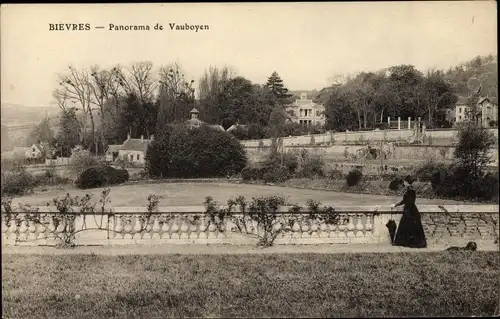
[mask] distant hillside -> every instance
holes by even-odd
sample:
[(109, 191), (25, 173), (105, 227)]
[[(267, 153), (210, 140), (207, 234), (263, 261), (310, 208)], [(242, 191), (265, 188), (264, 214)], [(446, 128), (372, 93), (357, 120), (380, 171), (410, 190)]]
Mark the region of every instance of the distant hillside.
[(21, 125), (27, 125), (35, 123), (39, 123), (41, 119), (47, 115), (50, 118), (55, 117), (60, 113), (60, 109), (56, 107), (49, 107), (27, 106), (15, 104), (11, 104), (3, 103), (1, 106), (1, 123), (8, 126)]
[(5, 103), (1, 105), (2, 148), (2, 151), (9, 150), (16, 146), (26, 146), (26, 138), (36, 125), (40, 123), (45, 116), (48, 116), (52, 125), (53, 125), (52, 130), (56, 132), (58, 128), (57, 126), (59, 121), (57, 117), (60, 111), (60, 109), (56, 107), (37, 107), (14, 104), (9, 104)]

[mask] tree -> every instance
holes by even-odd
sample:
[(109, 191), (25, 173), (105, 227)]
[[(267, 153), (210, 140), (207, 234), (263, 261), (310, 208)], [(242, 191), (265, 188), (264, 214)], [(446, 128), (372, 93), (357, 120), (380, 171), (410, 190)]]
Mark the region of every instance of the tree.
[(284, 106), (290, 104), (290, 99), (292, 96), (292, 94), (288, 93), (288, 89), (284, 87), (283, 81), (275, 70), (268, 79), (265, 87), (268, 89), (270, 101), (273, 106), (276, 105)]
[(477, 122), (472, 119), (469, 119), (459, 125), (458, 138), (458, 142), (455, 149), (455, 158), (459, 166), (469, 173), (471, 178), (476, 178), (482, 176), (486, 166), (490, 161), (489, 151), (495, 144), (495, 139), (493, 134), (487, 130), (477, 125)]
[(134, 95), (143, 103), (153, 101), (154, 93), (159, 84), (153, 79), (153, 62), (145, 61), (143, 62), (134, 62), (129, 70), (125, 70), (119, 66), (112, 69), (113, 76), (124, 91), (126, 95)]
[(285, 129), (285, 124), (288, 117), (285, 111), (279, 106), (275, 106), (272, 111), (270, 115), (269, 121), (269, 125), (270, 133), (271, 137), (276, 138), (283, 136)]
[(188, 82), (179, 64), (174, 63), (160, 69), (159, 92), (158, 105), (159, 107), (157, 121), (157, 129), (158, 133), (167, 123), (179, 123), (187, 119), (190, 111), (194, 106), (194, 95), (195, 89), (193, 88), (194, 80)]
[(326, 125), (327, 129), (332, 130), (343, 131), (348, 129), (352, 130), (357, 120), (357, 115), (352, 106), (350, 100), (348, 96), (349, 93), (341, 87), (337, 87), (331, 91), (330, 91), (328, 100), (323, 103), (325, 103), (325, 107)]
[(206, 126), (194, 129), (183, 125), (177, 125), (175, 126), (167, 126), (150, 145), (146, 154), (147, 168), (149, 174), (153, 176), (172, 177), (223, 177), (240, 172), (246, 164), (246, 155), (243, 147), (240, 142), (228, 133), (216, 130)]
[(209, 69), (205, 71), (199, 82), (199, 97), (201, 109), (200, 112), (205, 121), (211, 123), (220, 124), (225, 118), (229, 117), (228, 112), (228, 106), (224, 100), (223, 96), (231, 76), (229, 69), (226, 66), (221, 69), (211, 66)]
[(76, 116), (75, 108), (71, 108), (61, 112), (60, 123), (60, 129), (57, 135), (57, 147), (62, 157), (69, 157), (71, 151), (75, 146), (79, 144), (80, 140), (81, 130), (81, 125)]
[(85, 136), (87, 125), (87, 115), (89, 115), (91, 123), (91, 132), (92, 140), (95, 140), (95, 125), (94, 118), (91, 106), (91, 98), (92, 92), (89, 72), (85, 69), (78, 70), (70, 65), (68, 74), (59, 74), (60, 84), (60, 89), (59, 94), (72, 101), (80, 104), (84, 115), (82, 120), (83, 134), (81, 137)]
[(436, 119), (436, 115), (444, 115), (445, 110), (451, 107), (455, 104), (457, 99), (450, 84), (445, 81), (443, 71), (430, 70), (425, 78), (424, 78), (420, 88), (424, 103), (427, 109), (426, 115), (423, 117), (427, 119), (428, 127), (433, 129)]
[(51, 129), (49, 120), (48, 118), (44, 118), (30, 133), (28, 137), (28, 144), (31, 145), (35, 143), (45, 142), (49, 143), (53, 139), (54, 135)]

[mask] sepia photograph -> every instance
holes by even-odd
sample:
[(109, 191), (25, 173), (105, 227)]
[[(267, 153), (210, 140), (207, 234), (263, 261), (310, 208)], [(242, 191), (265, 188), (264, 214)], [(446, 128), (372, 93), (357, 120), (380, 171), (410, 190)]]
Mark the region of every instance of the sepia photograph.
[(500, 316), (497, 1), (353, 1), (343, 2), (4, 4), (0, 6), (1, 118), (1, 240), (2, 318), (298, 318), (481, 317)]

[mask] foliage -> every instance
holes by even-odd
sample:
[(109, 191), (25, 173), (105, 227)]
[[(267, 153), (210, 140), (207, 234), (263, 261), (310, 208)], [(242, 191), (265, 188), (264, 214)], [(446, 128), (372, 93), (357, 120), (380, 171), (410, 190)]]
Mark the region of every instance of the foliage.
[(326, 176), (328, 179), (335, 180), (341, 180), (345, 178), (345, 176), (342, 171), (335, 169), (331, 169), (327, 172)]
[(266, 85), (267, 90), (268, 88), (268, 94), (272, 102), (272, 105), (284, 106), (290, 103), (290, 99), (292, 96), (292, 94), (288, 93), (288, 89), (284, 86), (283, 81), (275, 70), (268, 79)]
[(404, 185), (403, 183), (403, 179), (401, 178), (394, 178), (390, 183), (388, 187), (390, 190), (395, 191), (399, 190)]
[(285, 166), (270, 166), (263, 174), (262, 179), (267, 183), (273, 183), (282, 182), (290, 178), (291, 175), (288, 168)]
[(63, 157), (69, 157), (73, 148), (80, 143), (81, 125), (76, 115), (76, 108), (70, 108), (62, 111), (60, 119), (60, 128), (57, 134), (57, 145), (58, 153)]
[(437, 163), (432, 159), (431, 159), (415, 170), (414, 174), (420, 182), (421, 181), (427, 182), (429, 181), (433, 181), (433, 177), (437, 171), (438, 172), (444, 171), (448, 169), (448, 165), (441, 163)]
[(75, 175), (79, 175), (84, 171), (91, 167), (97, 166), (101, 164), (97, 157), (93, 156), (90, 151), (85, 149), (81, 146), (77, 146), (71, 150), (71, 155), (70, 160), (71, 166), (71, 170)]
[(261, 166), (251, 165), (253, 166), (248, 166), (242, 169), (241, 174), (241, 176), (245, 181), (258, 180), (264, 179), (263, 178), (264, 173), (270, 168), (266, 166)]
[(308, 150), (302, 150), (298, 157), (299, 166), (298, 169), (297, 176), (310, 178), (317, 177), (323, 177), (324, 173), (323, 168), (325, 164), (323, 158), (318, 155), (311, 155)]
[(21, 164), (15, 164), (11, 172), (4, 175), (2, 182), (2, 186), (1, 190), (2, 196), (7, 195), (23, 195), (27, 193), (32, 193), (34, 188), (36, 185), (36, 181), (32, 174), (28, 173), (25, 166)]
[(432, 173), (432, 186), (437, 195), (446, 197), (471, 199), (476, 200), (490, 200), (498, 197), (498, 175), (485, 172), (486, 166), (490, 160), (488, 152), (495, 143), (495, 139), (491, 133), (480, 127), (474, 121), (470, 120), (460, 124), (458, 135), (459, 140), (456, 146), (454, 163), (450, 166), (446, 167), (441, 167)]
[(470, 176), (474, 178), (482, 175), (486, 166), (490, 161), (489, 151), (494, 146), (496, 142), (493, 134), (484, 128), (477, 126), (473, 121), (466, 121), (457, 127), (459, 128), (458, 135), (458, 142), (455, 149), (454, 155), (458, 166), (462, 167), (465, 170), (470, 172)]
[(48, 118), (44, 118), (39, 124), (37, 124), (29, 134), (27, 139), (28, 145), (31, 145), (37, 143), (43, 142), (47, 142), (48, 143), (52, 141), (54, 137), (54, 135), (51, 129), (49, 120)]
[(152, 176), (161, 177), (215, 177), (233, 175), (240, 172), (246, 164), (246, 154), (241, 144), (232, 136), (228, 133), (215, 130), (205, 126), (194, 129), (182, 126), (176, 126), (167, 129), (154, 140), (149, 147), (146, 156), (148, 173)]
[(129, 180), (129, 175), (127, 170), (118, 169), (108, 166), (98, 166), (94, 167), (91, 167), (87, 169), (80, 173), (75, 183), (76, 186), (81, 189), (93, 188), (124, 183)]
[(358, 185), (361, 181), (363, 176), (362, 172), (356, 169), (354, 170), (352, 170), (347, 174), (346, 179), (347, 186), (351, 187), (354, 186)]
[(477, 200), (484, 200), (488, 201), (498, 197), (498, 188), (499, 182), (498, 175), (489, 173), (477, 176), (471, 174), (471, 172), (460, 166), (452, 165), (446, 170), (434, 173), (432, 183), (433, 188), (438, 196), (450, 198), (457, 198)]

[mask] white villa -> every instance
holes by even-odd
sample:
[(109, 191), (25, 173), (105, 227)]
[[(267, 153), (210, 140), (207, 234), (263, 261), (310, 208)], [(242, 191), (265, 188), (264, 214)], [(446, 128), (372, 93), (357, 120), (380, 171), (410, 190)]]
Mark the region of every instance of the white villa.
[(325, 124), (325, 116), (324, 114), (325, 108), (323, 105), (315, 103), (312, 99), (308, 99), (307, 93), (301, 93), (301, 97), (292, 104), (286, 108), (287, 113), (291, 114), (291, 120), (302, 125), (321, 125), (321, 126)]
[[(479, 116), (478, 120), (483, 127), (490, 127), (490, 122), (497, 121), (498, 117), (498, 106), (494, 103), (490, 99), (486, 97), (481, 97), (478, 102)], [(468, 107), (467, 105), (468, 99), (464, 97), (460, 97), (456, 104), (455, 111), (454, 122), (458, 123), (464, 121), (467, 117)]]

